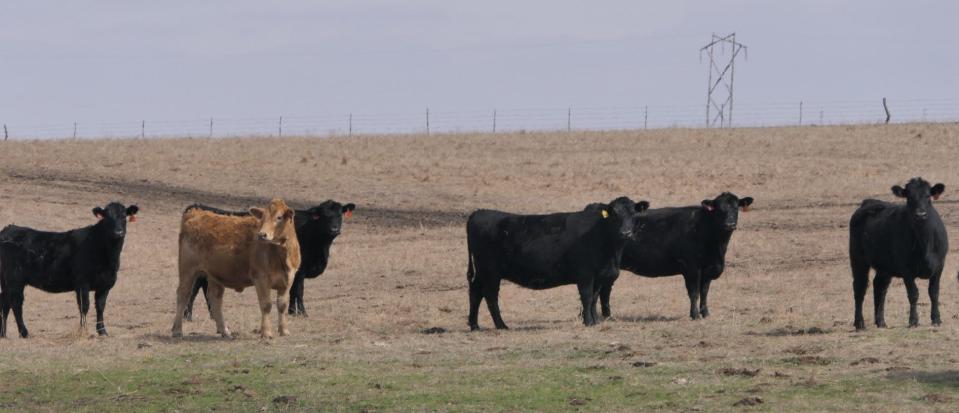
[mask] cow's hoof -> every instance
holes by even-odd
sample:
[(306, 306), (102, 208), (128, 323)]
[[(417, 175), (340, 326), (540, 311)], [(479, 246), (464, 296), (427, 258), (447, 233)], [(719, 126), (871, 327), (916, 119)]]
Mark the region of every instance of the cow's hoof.
[(99, 336), (103, 337), (107, 337), (109, 336), (106, 330), (99, 330), (98, 333)]
[(174, 331), (176, 332), (172, 332), (171, 337), (174, 338), (182, 338), (182, 332), (178, 332)]
[(856, 320), (854, 323), (854, 328), (857, 330), (865, 330), (865, 324), (863, 320)]
[(702, 309), (700, 312), (701, 318), (706, 319), (710, 314), (708, 310), (708, 309)]
[(909, 328), (914, 328), (919, 327), (919, 323), (917, 322), (912, 322), (912, 320), (909, 324)]
[(470, 331), (477, 331), (481, 328), (477, 325), (470, 325)]
[(284, 330), (280, 330), (279, 333), (280, 336), (288, 336), (290, 335), (290, 331), (287, 329), (282, 329)]
[(496, 326), (496, 329), (499, 330), (507, 330), (510, 328), (504, 324), (505, 325)]
[(877, 321), (876, 323), (876, 327), (879, 328), (887, 328), (887, 323), (886, 325), (885, 321)]

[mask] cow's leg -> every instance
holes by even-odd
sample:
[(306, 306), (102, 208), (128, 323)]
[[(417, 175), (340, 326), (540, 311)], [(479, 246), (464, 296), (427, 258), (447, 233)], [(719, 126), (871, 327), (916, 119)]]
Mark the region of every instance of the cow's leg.
[(203, 291), (204, 299), (206, 300), (208, 311), (211, 309), (210, 303), (207, 294), (207, 279), (204, 277), (197, 277), (193, 284), (189, 300), (188, 301), (184, 315), (185, 321), (192, 321), (193, 309), (195, 300), (201, 290)]
[(904, 282), (906, 286), (908, 299), (910, 306), (909, 327), (916, 327), (919, 325), (918, 312), (917, 314), (918, 289), (914, 277), (910, 276), (904, 276)]
[(211, 317), (214, 319), (216, 327), (216, 332), (225, 338), (231, 338), (231, 332), (225, 324), (223, 313), (223, 299), (225, 288), (223, 285), (215, 281), (210, 281), (208, 278), (208, 283), (206, 296), (211, 308)]
[(291, 285), (295, 278), (290, 276), (291, 283), (288, 283), (285, 289), (277, 291), (276, 303), (278, 314), (278, 331), (280, 336), (286, 336), (290, 334), (287, 322), (287, 313), (290, 302), (290, 295)]
[(261, 321), (260, 334), (261, 338), (273, 338), (272, 325), (269, 316), (273, 306), (272, 300), (270, 298), (270, 290), (267, 280), (268, 276), (264, 274), (260, 274), (254, 277), (254, 284), (261, 313)]
[(863, 303), (869, 281), (868, 276), (869, 270), (869, 266), (859, 262), (853, 257), (851, 265), (853, 278), (853, 284), (855, 307), (854, 327), (858, 330), (866, 329), (862, 311)]
[(930, 276), (928, 291), (931, 302), (931, 321), (932, 325), (937, 326), (941, 325), (941, 319), (939, 309), (939, 290), (941, 274), (941, 269)]
[(887, 326), (884, 318), (884, 304), (886, 296), (892, 277), (890, 274), (877, 271), (873, 280), (874, 304), (874, 317), (875, 323), (878, 328), (884, 328)]
[(303, 302), (303, 294), (305, 279), (302, 275), (296, 275), (290, 288), (289, 297), (288, 314), (296, 316), (307, 316)]
[(479, 330), (478, 319), (478, 312), (483, 298), (482, 285), (479, 278), (474, 277), (473, 280), (468, 280), (469, 298), (469, 304), (468, 323), (471, 331)]
[(601, 287), (599, 291), (599, 297), (602, 311), (602, 315), (605, 319), (611, 317), (611, 310), (610, 303), (611, 293), (612, 287), (614, 282), (607, 282)]
[(27, 338), (29, 334), (27, 329), (23, 320), (23, 308), (22, 310), (24, 299), (23, 288), (21, 285), (20, 288), (9, 291), (8, 302), (14, 313), (19, 333), (22, 338)]
[(80, 323), (77, 335), (82, 338), (88, 337), (87, 316), (89, 309), (89, 287), (85, 286), (76, 289), (76, 297), (80, 315)]
[(498, 303), (498, 297), (500, 286), (500, 279), (498, 278), (484, 280), (482, 287), (484, 299), (486, 300), (487, 306), (490, 313), (496, 329), (509, 329), (501, 317), (500, 309)]
[(108, 336), (107, 332), (105, 328), (104, 319), (104, 312), (108, 294), (109, 294), (109, 290), (98, 290), (94, 293), (96, 316), (96, 329), (99, 336)]
[(700, 296), (701, 274), (699, 268), (688, 268), (683, 275), (690, 303), (690, 309), (689, 313), (692, 320), (696, 320), (700, 318), (700, 314), (698, 306), (699, 294)]
[(296, 310), (299, 315), (303, 317), (309, 317), (305, 309), (305, 304), (303, 296), (305, 289), (305, 278), (301, 278), (298, 291), (296, 295), (296, 302), (297, 308)]
[(703, 276), (701, 281), (700, 290), (700, 295), (699, 312), (702, 318), (708, 317), (710, 313), (709, 313), (707, 301), (709, 289), (712, 279), (712, 278), (707, 276)]
[(182, 268), (178, 286), (176, 293), (176, 309), (172, 329), (172, 337), (182, 337), (182, 323), (187, 304), (189, 300), (192, 289), (195, 282), (195, 277), (184, 275)]
[(594, 283), (589, 310), (592, 318), (595, 324), (598, 324), (604, 320), (599, 317), (599, 313), (597, 312), (597, 308), (600, 296), (600, 290), (607, 284), (603, 281), (596, 280)]
[(584, 325), (589, 326), (595, 325), (596, 321), (593, 317), (594, 311), (591, 311), (590, 307), (592, 307), (594, 302), (593, 298), (594, 292), (594, 286), (595, 281), (592, 279), (585, 281), (581, 281), (577, 284), (582, 306), (582, 316)]
[(0, 338), (6, 338), (6, 330), (10, 307), (9, 302), (8, 304), (7, 294), (0, 289)]

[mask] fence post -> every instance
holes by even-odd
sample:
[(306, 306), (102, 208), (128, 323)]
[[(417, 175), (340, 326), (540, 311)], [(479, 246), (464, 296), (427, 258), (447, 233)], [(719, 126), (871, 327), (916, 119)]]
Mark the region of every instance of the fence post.
[(348, 136), (351, 137), (352, 137), (353, 126), (352, 117), (352, 113), (350, 113), (348, 117)]
[(644, 129), (648, 129), (648, 105), (647, 105), (645, 106), (644, 107)]
[(497, 112), (495, 108), (493, 111), (492, 133), (495, 134), (496, 132)]
[(567, 132), (570, 133), (571, 131), (571, 107), (568, 108), (567, 125)]
[(888, 108), (886, 99), (884, 96), (882, 100), (884, 110), (886, 115), (885, 124), (888, 124), (890, 120), (891, 116), (890, 112)]
[(427, 106), (426, 111), (426, 133), (429, 137), (430, 133), (430, 122), (429, 113), (429, 109)]
[(77, 137), (77, 122), (74, 122), (73, 127), (73, 139), (76, 139)]
[(823, 125), (824, 116), (824, 112), (823, 109), (821, 109), (819, 115), (819, 124), (822, 125)]
[(798, 121), (799, 126), (802, 126), (803, 108), (803, 101), (801, 100), (799, 104), (799, 123)]
[(142, 140), (145, 136), (145, 120), (141, 120), (141, 133), (140, 137)]
[(210, 120), (209, 129), (209, 137), (212, 138), (213, 136), (214, 119), (211, 116)]
[(282, 129), (283, 117), (281, 116), (279, 117), (278, 128), (278, 137), (282, 137)]
[(5, 124), (3, 125), (4, 133), (4, 140), (5, 142), (8, 138), (8, 132), (7, 125)]

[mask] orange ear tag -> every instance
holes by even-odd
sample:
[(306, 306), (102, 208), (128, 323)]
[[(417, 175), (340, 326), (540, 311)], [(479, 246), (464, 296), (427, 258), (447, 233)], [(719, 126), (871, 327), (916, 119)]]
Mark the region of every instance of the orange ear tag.
[(135, 223), (137, 220), (136, 216), (135, 215), (131, 215), (129, 219), (130, 224), (131, 223)]
[(746, 205), (748, 206), (743, 206), (742, 209), (743, 212), (747, 212), (750, 211), (750, 206)]
[(353, 211), (351, 210), (349, 210), (345, 212), (344, 215), (346, 218), (351, 218), (353, 214), (352, 213)]

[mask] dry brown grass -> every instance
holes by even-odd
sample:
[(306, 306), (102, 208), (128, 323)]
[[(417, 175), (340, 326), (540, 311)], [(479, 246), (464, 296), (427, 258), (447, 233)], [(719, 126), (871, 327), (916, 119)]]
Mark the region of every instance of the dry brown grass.
[[(34, 338), (0, 340), (2, 366), (43, 376), (53, 366), (95, 371), (104, 362), (136, 364), (197, 353), (241, 354), (254, 359), (365, 363), (373, 377), (394, 370), (431, 373), (458, 366), (469, 372), (500, 368), (526, 371), (563, 366), (622, 368), (624, 392), (636, 387), (648, 392), (689, 389), (683, 396), (650, 404), (584, 404), (583, 409), (733, 409), (733, 401), (761, 394), (764, 409), (936, 410), (946, 406), (936, 401), (959, 397), (959, 358), (951, 344), (959, 339), (956, 270), (959, 174), (951, 162), (959, 151), (959, 125), (918, 124), (914, 125), (588, 133), (370, 137), (323, 139), (128, 140), (7, 142), (0, 147), (0, 221), (58, 231), (92, 223), (90, 208), (114, 200), (140, 205), (140, 220), (129, 229), (119, 280), (106, 309), (110, 339), (76, 341), (68, 337), (78, 320), (73, 296), (27, 291), (25, 313)], [(693, 204), (726, 190), (756, 198), (753, 210), (743, 216), (729, 248), (728, 269), (710, 291), (711, 318), (701, 321), (686, 320), (688, 303), (680, 278), (643, 279), (624, 272), (612, 293), (615, 319), (595, 329), (581, 326), (574, 286), (534, 293), (505, 283), (500, 300), (510, 332), (467, 333), (464, 223), (467, 212), (483, 207), (530, 213), (571, 210), (625, 194), (660, 206)], [(224, 310), (229, 327), (242, 335), (232, 342), (213, 341), (214, 325), (199, 303), (198, 320), (184, 325), (185, 334), (198, 333), (181, 342), (168, 339), (174, 307), (177, 223), (182, 208), (195, 200), (237, 209), (276, 195), (300, 207), (330, 198), (359, 205), (334, 246), (331, 265), (320, 279), (307, 281), (306, 304), (311, 317), (292, 321), (293, 336), (262, 343), (252, 333), (259, 322), (254, 291), (227, 292)], [(852, 328), (852, 291), (846, 251), (848, 218), (863, 197), (891, 198), (888, 187), (919, 175), (948, 187), (938, 208), (954, 238), (944, 276), (942, 296), (943, 328), (929, 328), (928, 296), (920, 296), (921, 328), (907, 329), (907, 296), (901, 281), (894, 281), (886, 309), (890, 329), (855, 333)], [(754, 378), (723, 374), (724, 368), (761, 370)], [(371, 406), (387, 410), (433, 403), (415, 399), (408, 404)], [(426, 383), (409, 391), (429, 394), (444, 383)], [(339, 397), (318, 388), (306, 401)], [(340, 408), (367, 400), (362, 395), (341, 400)], [(451, 332), (426, 336), (420, 330), (439, 326)], [(484, 305), (479, 324), (492, 327)], [(656, 362), (650, 369), (630, 367), (637, 362)], [(538, 407), (492, 404), (491, 409)]]

